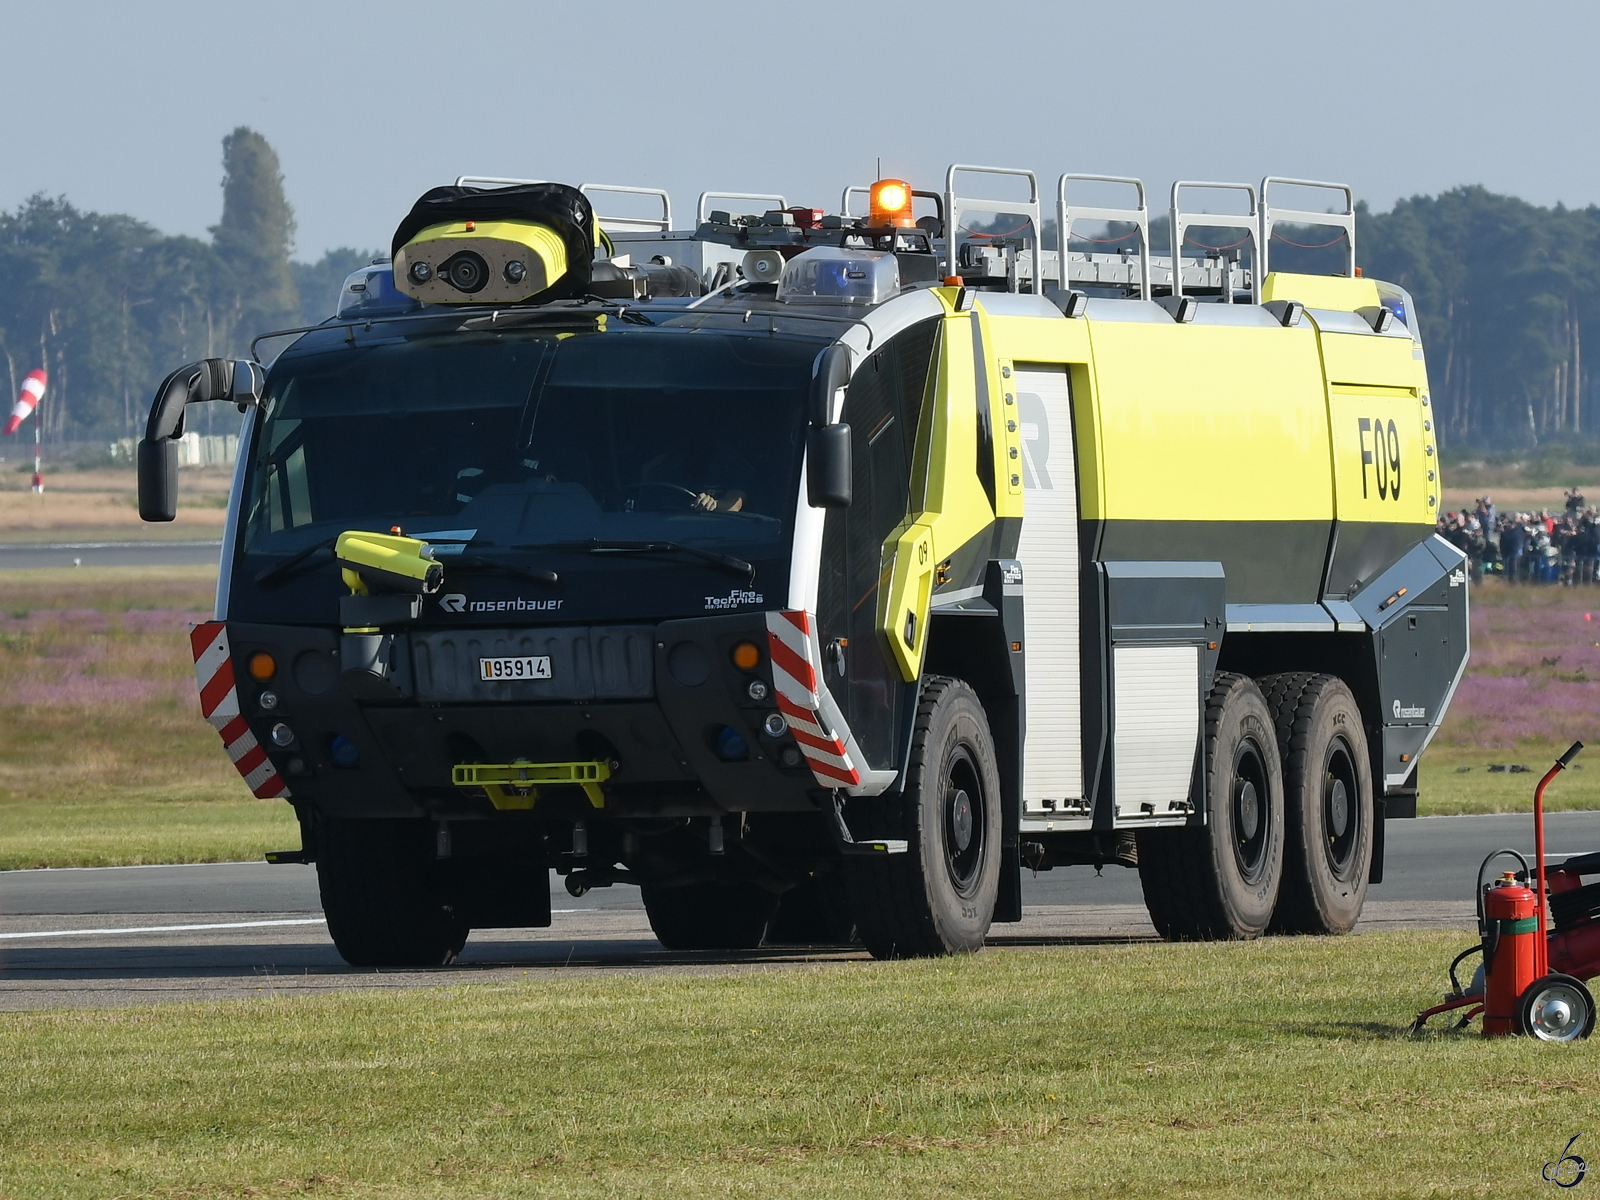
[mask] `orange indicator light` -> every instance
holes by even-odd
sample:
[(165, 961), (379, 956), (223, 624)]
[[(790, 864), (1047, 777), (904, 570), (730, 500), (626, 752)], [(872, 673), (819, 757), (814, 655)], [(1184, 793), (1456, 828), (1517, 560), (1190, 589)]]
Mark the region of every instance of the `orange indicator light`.
[(914, 223), (912, 215), (912, 192), (909, 184), (901, 180), (886, 179), (875, 182), (870, 189), (870, 225), (877, 226), (913, 227)]

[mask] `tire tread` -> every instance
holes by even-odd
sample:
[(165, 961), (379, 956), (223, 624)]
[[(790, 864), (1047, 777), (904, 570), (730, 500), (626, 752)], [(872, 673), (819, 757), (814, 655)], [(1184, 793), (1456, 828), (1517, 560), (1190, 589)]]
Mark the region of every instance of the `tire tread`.
[[(1321, 910), (1308, 877), (1309, 866), (1303, 862), (1304, 845), (1303, 812), (1297, 796), (1289, 796), (1290, 780), (1298, 780), (1311, 747), (1312, 722), (1318, 703), (1331, 688), (1345, 686), (1339, 676), (1309, 672), (1289, 672), (1263, 679), (1260, 684), (1267, 697), (1279, 741), (1285, 782), (1286, 861), (1284, 878), (1273, 920), (1275, 932), (1323, 934), (1344, 932)], [(1370, 826), (1367, 835), (1370, 848), (1372, 835)]]
[(929, 759), (938, 749), (930, 744), (929, 736), (940, 708), (954, 695), (966, 694), (982, 710), (975, 694), (961, 679), (932, 674), (924, 678), (918, 700), (903, 792), (873, 798), (851, 811), (865, 810), (865, 836), (869, 838), (904, 838), (911, 844), (911, 852), (879, 859), (856, 859), (846, 863), (858, 935), (868, 950), (878, 959), (938, 956), (950, 953), (937, 925), (928, 898), (928, 883), (916, 848), (922, 842), (921, 807), (905, 797), (919, 795), (926, 772), (940, 770), (940, 764)]

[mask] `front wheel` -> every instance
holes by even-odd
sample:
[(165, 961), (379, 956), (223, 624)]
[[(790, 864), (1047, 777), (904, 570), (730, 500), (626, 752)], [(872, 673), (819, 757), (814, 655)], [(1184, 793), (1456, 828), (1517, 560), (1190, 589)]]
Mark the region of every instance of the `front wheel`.
[(778, 897), (750, 883), (703, 883), (676, 887), (641, 886), (641, 895), (653, 932), (664, 947), (672, 951), (739, 950), (759, 948), (778, 905)]
[(900, 855), (852, 858), (848, 863), (856, 921), (862, 940), (876, 959), (921, 957), (974, 952), (981, 948), (991, 923), (998, 894), (1001, 841), (1001, 792), (993, 740), (983, 705), (967, 683), (935, 675), (925, 681), (919, 703), (902, 795), (868, 800), (871, 827), (856, 836), (905, 838), (909, 852)]
[(319, 831), (317, 865), (320, 894), (330, 936), (345, 962), (358, 967), (420, 967), (448, 965), (460, 953), (470, 929), (444, 901), (432, 865), (431, 829), (425, 822), (393, 820), (349, 820), (326, 822)]
[(1256, 683), (1243, 675), (1218, 673), (1205, 707), (1206, 826), (1142, 830), (1137, 835), (1138, 868), (1148, 911), (1157, 930), (1168, 940), (1214, 940), (1255, 938), (1266, 931), (1277, 901), (1284, 862), (1284, 793), (1281, 763), (1270, 712)]

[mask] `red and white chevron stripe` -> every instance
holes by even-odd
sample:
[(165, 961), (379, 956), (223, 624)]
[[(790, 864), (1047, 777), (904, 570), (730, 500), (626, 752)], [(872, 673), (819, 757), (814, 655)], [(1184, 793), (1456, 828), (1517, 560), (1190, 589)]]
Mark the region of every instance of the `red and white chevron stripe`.
[(802, 610), (786, 610), (765, 613), (777, 705), (818, 783), (827, 788), (860, 786), (861, 771), (853, 759), (845, 737), (834, 731), (839, 715), (821, 679), (819, 644), (812, 615)]
[(255, 796), (259, 798), (287, 798), (291, 795), (285, 781), (276, 769), (242, 717), (225, 624), (213, 621), (191, 626), (190, 635), (203, 717), (219, 731), (227, 753)]

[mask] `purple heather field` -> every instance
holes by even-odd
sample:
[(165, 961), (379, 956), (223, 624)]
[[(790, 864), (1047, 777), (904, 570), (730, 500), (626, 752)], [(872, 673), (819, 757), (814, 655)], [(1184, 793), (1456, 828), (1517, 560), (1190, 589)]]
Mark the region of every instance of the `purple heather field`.
[(193, 685), (183, 655), (183, 637), (196, 615), (186, 610), (164, 609), (107, 613), (91, 609), (48, 609), (15, 614), (0, 612), (0, 647), (10, 651), (5, 705), (88, 708), (145, 705), (155, 700), (192, 699)]
[(1481, 749), (1508, 749), (1531, 743), (1560, 743), (1597, 738), (1600, 712), (1600, 587), (1511, 587), (1492, 581), (1473, 589), (1471, 621), (1472, 648), (1469, 663), (1436, 745)]

